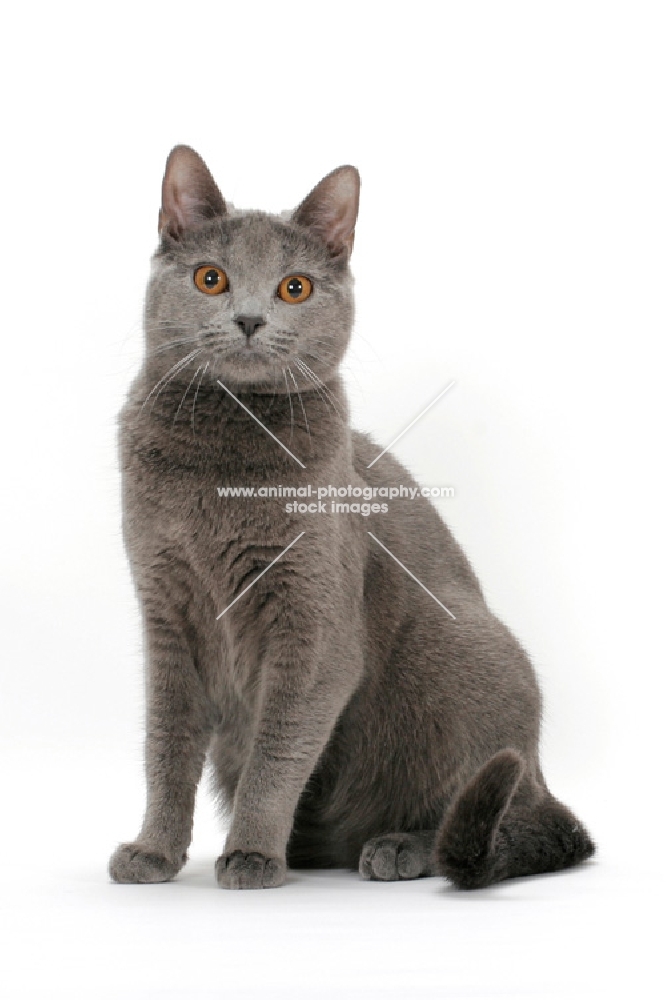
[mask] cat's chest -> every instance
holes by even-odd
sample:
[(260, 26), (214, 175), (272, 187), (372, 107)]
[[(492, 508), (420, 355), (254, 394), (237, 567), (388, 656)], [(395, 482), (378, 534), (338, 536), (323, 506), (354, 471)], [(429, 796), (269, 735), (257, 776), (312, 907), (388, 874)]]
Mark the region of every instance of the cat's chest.
[[(126, 437), (123, 455), (127, 543), (131, 554), (144, 565), (160, 564), (167, 573), (183, 573), (185, 586), (215, 607), (223, 609), (241, 590), (277, 561), (264, 582), (278, 586), (281, 577), (290, 573), (289, 587), (297, 578), (311, 580), (325, 553), (327, 566), (339, 549), (350, 551), (354, 544), (352, 519), (332, 518), (327, 504), (320, 503), (317, 494), (319, 484), (356, 482), (346, 440), (330, 437), (319, 446), (316, 436), (305, 469), (265, 434), (256, 441), (245, 434), (243, 449), (231, 448), (228, 434), (219, 436), (217, 448), (188, 441), (182, 446), (170, 436), (143, 433)], [(263, 599), (263, 582), (253, 587), (252, 598)], [(297, 550), (288, 547), (304, 536)], [(296, 558), (299, 573), (289, 564)]]
[[(177, 461), (155, 448), (140, 456), (130, 472), (133, 494), (156, 526), (179, 542), (206, 553), (229, 537), (246, 536), (251, 542), (275, 532), (285, 520), (287, 501), (292, 493), (307, 491), (308, 487), (296, 476), (296, 482), (291, 482), (290, 470), (282, 470), (278, 474), (230, 468), (223, 459), (200, 462)], [(283, 486), (280, 479), (288, 480)]]

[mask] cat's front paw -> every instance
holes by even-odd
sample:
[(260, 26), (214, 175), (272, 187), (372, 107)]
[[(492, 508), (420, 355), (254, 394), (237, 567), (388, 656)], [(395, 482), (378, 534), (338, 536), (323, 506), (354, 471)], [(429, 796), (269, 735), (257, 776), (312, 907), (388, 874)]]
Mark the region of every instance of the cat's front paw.
[(114, 881), (120, 883), (152, 883), (169, 881), (176, 875), (186, 860), (185, 853), (180, 861), (171, 860), (161, 853), (144, 846), (139, 843), (126, 843), (120, 845), (112, 855), (109, 864), (109, 874)]
[(277, 887), (283, 884), (286, 878), (286, 862), (282, 859), (271, 857), (267, 857), (260, 853), (246, 853), (238, 850), (230, 853), (222, 854), (216, 861), (216, 877), (220, 887), (232, 889), (252, 889)]

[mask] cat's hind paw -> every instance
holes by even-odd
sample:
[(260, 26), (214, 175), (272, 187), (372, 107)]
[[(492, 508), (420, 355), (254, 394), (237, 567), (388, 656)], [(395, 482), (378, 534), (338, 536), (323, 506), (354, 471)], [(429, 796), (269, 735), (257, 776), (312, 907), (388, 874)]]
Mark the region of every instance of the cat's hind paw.
[(152, 883), (168, 881), (174, 877), (182, 867), (186, 859), (185, 853), (180, 861), (171, 860), (161, 853), (137, 843), (126, 843), (120, 845), (110, 858), (108, 869), (112, 880), (119, 883)]
[(220, 887), (231, 889), (252, 889), (277, 887), (283, 884), (286, 878), (286, 862), (280, 858), (268, 857), (256, 852), (246, 853), (238, 850), (231, 853), (221, 855), (216, 861), (216, 877)]
[(413, 879), (432, 874), (429, 842), (424, 835), (405, 833), (396, 833), (372, 838), (363, 845), (359, 862), (359, 871), (363, 879), (370, 880), (392, 881)]

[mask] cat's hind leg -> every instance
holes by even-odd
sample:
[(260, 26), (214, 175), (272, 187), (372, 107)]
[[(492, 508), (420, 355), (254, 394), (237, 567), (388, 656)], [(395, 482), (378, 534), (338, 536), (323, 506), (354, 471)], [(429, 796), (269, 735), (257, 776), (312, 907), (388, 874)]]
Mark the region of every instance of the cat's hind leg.
[(465, 889), (482, 888), (507, 878), (556, 871), (578, 864), (593, 855), (595, 846), (585, 828), (567, 808), (550, 794), (547, 789), (524, 777), (524, 761), (516, 751), (508, 749), (496, 753), (467, 784), (450, 806), (436, 836), (434, 858), (438, 873), (447, 876), (457, 887)]
[(436, 874), (434, 863), (433, 852), (436, 830), (405, 833), (391, 833), (369, 839), (363, 846), (359, 863), (359, 870), (362, 877), (367, 880), (396, 881), (413, 879)]

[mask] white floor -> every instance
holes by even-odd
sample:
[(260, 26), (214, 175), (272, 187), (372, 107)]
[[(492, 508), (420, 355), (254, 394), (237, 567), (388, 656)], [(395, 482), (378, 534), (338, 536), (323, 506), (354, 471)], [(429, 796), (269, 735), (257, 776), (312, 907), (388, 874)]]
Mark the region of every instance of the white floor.
[(648, 872), (618, 864), (619, 840), (583, 868), (569, 873), (508, 882), (491, 890), (462, 894), (436, 878), (397, 884), (364, 883), (352, 872), (291, 873), (286, 887), (260, 892), (224, 892), (215, 886), (212, 867), (222, 839), (206, 796), (200, 796), (190, 861), (174, 883), (150, 886), (111, 885), (105, 871), (107, 857), (117, 840), (132, 837), (139, 819), (142, 792), (137, 762), (81, 751), (78, 756), (59, 753), (3, 756), (5, 864), (0, 914), (1, 996), (109, 1000), (236, 998), (425, 998), (659, 997), (662, 908)]

